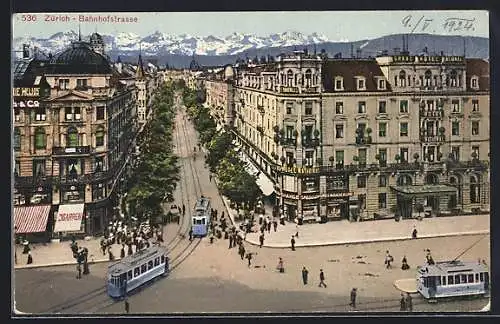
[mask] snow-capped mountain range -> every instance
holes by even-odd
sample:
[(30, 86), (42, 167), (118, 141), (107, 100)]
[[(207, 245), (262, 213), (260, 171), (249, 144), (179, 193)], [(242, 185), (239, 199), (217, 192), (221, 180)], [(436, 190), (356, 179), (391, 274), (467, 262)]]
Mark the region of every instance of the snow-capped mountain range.
[[(106, 50), (126, 54), (141, 49), (144, 55), (172, 54), (183, 55), (236, 55), (250, 49), (262, 49), (272, 47), (283, 47), (325, 43), (330, 41), (326, 36), (315, 33), (308, 35), (293, 31), (273, 34), (265, 37), (250, 34), (234, 33), (224, 38), (216, 37), (211, 35), (204, 37), (188, 35), (173, 35), (157, 31), (144, 37), (131, 32), (114, 35), (101, 34), (106, 46)], [(35, 47), (46, 53), (56, 53), (68, 47), (72, 41), (78, 40), (78, 33), (74, 30), (57, 33), (47, 38), (23, 37), (16, 37), (13, 41), (14, 50), (22, 51), (22, 44), (30, 44), (31, 49)], [(82, 40), (87, 41), (90, 35), (82, 36)], [(339, 42), (346, 42), (346, 39)]]

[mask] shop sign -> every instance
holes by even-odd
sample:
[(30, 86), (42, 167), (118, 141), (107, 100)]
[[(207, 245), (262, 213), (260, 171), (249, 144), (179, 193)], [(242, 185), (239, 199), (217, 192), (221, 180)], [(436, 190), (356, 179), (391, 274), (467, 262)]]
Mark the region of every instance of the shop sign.
[(336, 193), (328, 193), (327, 196), (333, 198), (340, 198), (349, 197), (354, 195), (354, 192), (340, 192)]
[(13, 102), (13, 107), (16, 108), (22, 108), (26, 107), (31, 108), (39, 107), (40, 105), (39, 101), (37, 100), (18, 100)]
[(14, 87), (12, 93), (13, 97), (38, 97), (41, 95), (39, 94), (40, 88), (38, 87)]

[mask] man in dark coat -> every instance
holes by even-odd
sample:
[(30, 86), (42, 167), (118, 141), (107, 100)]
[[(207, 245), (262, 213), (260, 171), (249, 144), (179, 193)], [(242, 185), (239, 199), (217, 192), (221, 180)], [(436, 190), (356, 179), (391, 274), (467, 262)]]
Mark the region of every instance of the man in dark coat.
[(306, 285), (307, 285), (308, 279), (308, 271), (305, 266), (304, 266), (302, 270), (302, 274), (303, 284)]
[(401, 293), (400, 306), (400, 311), (405, 311), (407, 310), (406, 299), (403, 293)]
[(356, 302), (357, 292), (357, 288), (353, 288), (351, 291), (350, 296), (350, 304), (348, 304), (354, 308), (356, 308)]
[(291, 250), (294, 251), (295, 251), (295, 240), (293, 235), (291, 238)]
[(405, 301), (407, 311), (411, 312), (413, 311), (412, 298), (410, 294), (408, 292), (406, 295), (406, 303)]
[(264, 234), (262, 234), (259, 236), (259, 240), (260, 244), (259, 246), (261, 249), (264, 243)]
[(128, 315), (130, 310), (130, 306), (129, 304), (128, 299), (125, 299), (125, 305), (124, 303), (125, 307), (125, 311)]
[(324, 269), (320, 269), (320, 274), (319, 276), (320, 282), (318, 286), (318, 287), (322, 287), (326, 288), (327, 286), (324, 281), (325, 280), (325, 276), (323, 270)]
[(192, 241), (193, 236), (193, 232), (191, 228), (189, 231), (189, 240)]

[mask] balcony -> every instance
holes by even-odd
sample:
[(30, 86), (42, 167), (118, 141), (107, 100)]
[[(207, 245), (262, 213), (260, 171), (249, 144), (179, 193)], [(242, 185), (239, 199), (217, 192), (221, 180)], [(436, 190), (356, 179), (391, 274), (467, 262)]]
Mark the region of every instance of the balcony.
[(446, 163), (448, 171), (449, 170), (460, 169), (479, 170), (484, 171), (489, 169), (489, 163), (488, 161), (480, 160), (475, 159), (475, 160), (468, 161), (464, 161), (448, 160)]
[(280, 144), (283, 146), (296, 146), (297, 142), (298, 141), (294, 138), (283, 138), (280, 140)]
[(53, 177), (51, 176), (40, 176), (36, 177), (30, 176), (15, 176), (14, 181), (14, 186), (20, 188), (39, 186), (48, 186), (52, 185)]
[(315, 147), (319, 146), (319, 139), (317, 139), (307, 138), (302, 141), (302, 146), (307, 147)]
[(370, 136), (356, 136), (355, 141), (356, 145), (361, 146), (370, 145), (372, 142), (372, 137)]
[(55, 155), (83, 155), (90, 154), (91, 150), (91, 146), (77, 146), (73, 147), (53, 147), (52, 154)]
[(431, 136), (421, 135), (420, 137), (420, 141), (426, 143), (442, 143), (446, 141), (446, 139), (444, 135)]
[(425, 118), (443, 118), (444, 116), (444, 111), (442, 110), (428, 110), (420, 109), (420, 117)]

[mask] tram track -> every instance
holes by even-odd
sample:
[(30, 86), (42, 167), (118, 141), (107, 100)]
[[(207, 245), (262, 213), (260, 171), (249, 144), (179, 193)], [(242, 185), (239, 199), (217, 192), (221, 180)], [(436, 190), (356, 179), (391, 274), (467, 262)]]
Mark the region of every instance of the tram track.
[[(186, 122), (183, 118), (180, 122), (180, 127), (176, 124), (174, 132), (179, 155), (183, 161), (181, 177), (183, 178), (184, 189), (180, 187), (181, 193), (182, 201), (187, 203), (188, 214), (191, 207), (190, 193), (194, 193), (197, 198), (202, 195), (202, 189), (198, 172), (192, 160), (189, 156), (189, 150), (193, 143), (188, 135)], [(118, 303), (121, 301), (111, 299), (107, 294), (106, 286), (96, 289), (50, 308), (42, 313), (69, 313), (73, 314), (86, 313), (94, 313)], [(174, 271), (194, 252), (201, 242), (201, 238), (191, 241), (170, 259), (170, 272)], [(189, 217), (187, 222), (183, 216), (183, 221), (180, 225), (175, 235), (166, 245), (170, 255), (172, 255), (181, 242), (185, 241), (185, 237), (189, 229), (190, 221), (191, 217)], [(188, 178), (187, 173), (191, 174), (193, 192), (188, 192)], [(183, 133), (185, 141), (181, 144), (181, 129)], [(147, 287), (150, 283), (140, 288), (137, 292)], [(178, 108), (182, 108), (181, 104), (177, 104)], [(186, 157), (182, 157), (184, 150)], [(90, 305), (86, 302), (92, 300)], [(154, 279), (153, 282), (158, 279)]]

